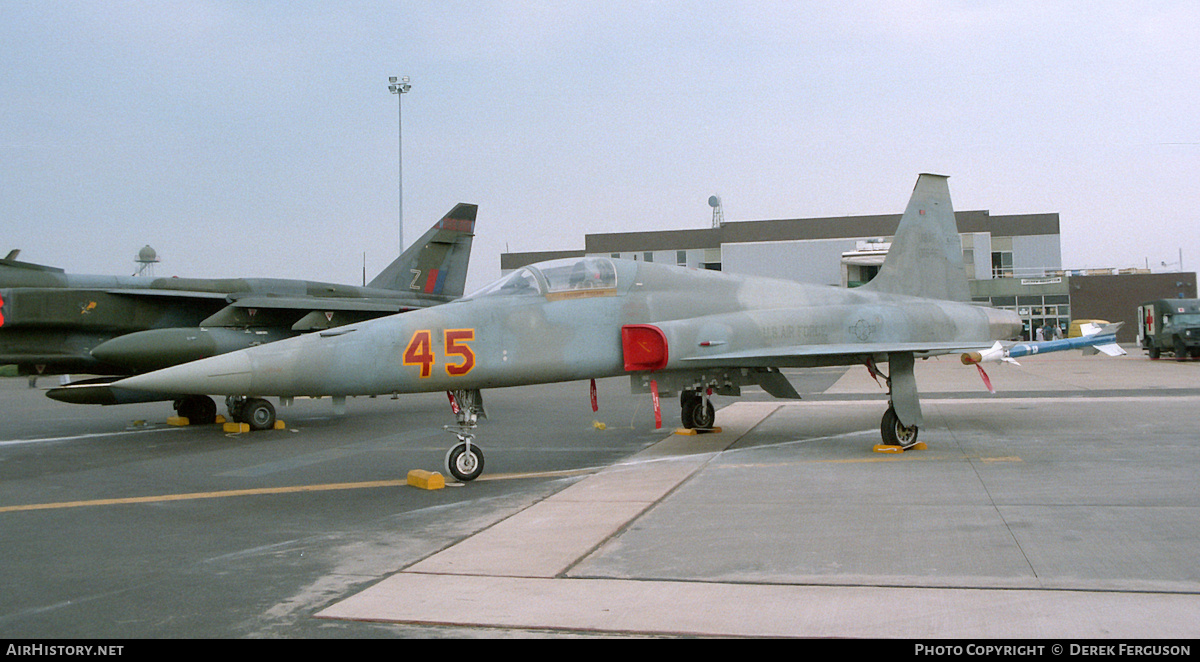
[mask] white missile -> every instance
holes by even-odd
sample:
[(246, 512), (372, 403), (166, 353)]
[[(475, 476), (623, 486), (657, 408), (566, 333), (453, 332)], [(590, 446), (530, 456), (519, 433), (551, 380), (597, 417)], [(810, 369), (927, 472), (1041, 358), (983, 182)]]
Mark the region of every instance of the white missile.
[(1115, 335), (1121, 322), (1101, 326), (1086, 324), (1081, 327), (1083, 335), (1079, 337), (1047, 341), (1017, 343), (1006, 346), (998, 341), (992, 347), (985, 350), (965, 353), (961, 354), (961, 360), (964, 365), (975, 365), (979, 371), (981, 378), (990, 392), (995, 393), (990, 381), (981, 364), (1005, 362), (1019, 365), (1015, 359), (1021, 357), (1072, 349), (1083, 349), (1085, 354), (1102, 352), (1109, 356), (1119, 356), (1127, 354), (1116, 342)]

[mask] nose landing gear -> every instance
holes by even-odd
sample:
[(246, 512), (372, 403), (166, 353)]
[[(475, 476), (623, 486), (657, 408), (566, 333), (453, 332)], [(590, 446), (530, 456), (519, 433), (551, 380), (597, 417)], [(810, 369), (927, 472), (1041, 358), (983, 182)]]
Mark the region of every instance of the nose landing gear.
[(479, 446), (474, 443), (474, 431), (479, 417), (487, 418), (483, 407), (482, 396), (480, 390), (459, 390), (446, 392), (457, 423), (443, 427), (458, 438), (458, 442), (448, 450), (445, 459), (445, 468), (448, 473), (461, 482), (469, 482), (481, 475), (484, 465), (484, 456)]

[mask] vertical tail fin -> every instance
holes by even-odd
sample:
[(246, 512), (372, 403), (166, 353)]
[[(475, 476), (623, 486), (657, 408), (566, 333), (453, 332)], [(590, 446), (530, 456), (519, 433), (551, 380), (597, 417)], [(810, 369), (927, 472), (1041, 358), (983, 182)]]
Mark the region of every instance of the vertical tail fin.
[(414, 291), (454, 298), (461, 297), (464, 293), (465, 284), (478, 206), (473, 204), (459, 203), (415, 242), (367, 285), (371, 287), (405, 291)]
[(962, 259), (962, 248), (948, 187), (948, 176), (920, 174), (907, 207), (902, 217), (885, 260), (876, 277), (862, 288), (877, 292), (958, 301), (970, 301), (970, 295)]

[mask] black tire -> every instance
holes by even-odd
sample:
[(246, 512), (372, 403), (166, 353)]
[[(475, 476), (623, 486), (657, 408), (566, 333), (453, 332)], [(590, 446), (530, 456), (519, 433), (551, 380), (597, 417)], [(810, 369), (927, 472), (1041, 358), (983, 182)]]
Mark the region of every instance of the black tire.
[(684, 426), (694, 429), (709, 429), (713, 428), (715, 421), (715, 408), (710, 400), (706, 402), (704, 397), (696, 396), (687, 403), (684, 407), (683, 420), (692, 422), (690, 426)]
[(215, 423), (217, 410), (215, 402), (207, 396), (197, 395), (183, 397), (176, 403), (176, 411), (179, 416), (186, 417), (191, 425), (207, 425)]
[(247, 423), (252, 430), (264, 430), (273, 428), (276, 418), (276, 411), (269, 401), (259, 398), (250, 398), (239, 408), (242, 422)]
[(474, 480), (482, 473), (484, 465), (484, 456), (478, 445), (470, 444), (468, 453), (468, 445), (464, 442), (456, 445), (447, 452), (445, 459), (445, 468), (448, 473), (461, 482), (468, 482)]
[(694, 401), (701, 399), (693, 391), (683, 391), (680, 398), (681, 410), (681, 426), (685, 429), (692, 429), (696, 427), (693, 416), (694, 410)]
[(1174, 355), (1176, 361), (1185, 361), (1188, 357), (1188, 352), (1185, 344), (1182, 338), (1178, 336), (1174, 338)]
[(906, 427), (902, 425), (895, 412), (894, 408), (889, 406), (882, 418), (881, 425), (881, 433), (884, 445), (899, 446), (906, 448), (916, 444), (919, 431), (917, 426)]
[(1150, 346), (1148, 349), (1148, 355), (1151, 360), (1156, 360), (1160, 358), (1160, 349), (1156, 346)]

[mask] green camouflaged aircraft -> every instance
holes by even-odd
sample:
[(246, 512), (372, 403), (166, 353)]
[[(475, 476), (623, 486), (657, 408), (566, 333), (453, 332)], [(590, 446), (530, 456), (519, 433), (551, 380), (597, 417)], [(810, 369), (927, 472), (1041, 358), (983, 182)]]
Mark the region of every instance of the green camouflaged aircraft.
[[(131, 277), (68, 274), (59, 269), (16, 261), (16, 250), (0, 262), (0, 364), (17, 364), (20, 374), (75, 374), (127, 376), (344, 325), (450, 302), (463, 295), (478, 206), (459, 203), (365, 287), (307, 281), (263, 278), (221, 279)], [(178, 413), (195, 422), (211, 422), (217, 413), (214, 401), (202, 392), (158, 393), (113, 388), (111, 378), (85, 380), (47, 391), (50, 398), (77, 404), (106, 404), (174, 400)]]
[(244, 398), (255, 427), (268, 427), (275, 410), (263, 396), (348, 396), (446, 390), (457, 418), (459, 441), (447, 452), (446, 469), (460, 480), (472, 480), (482, 471), (484, 458), (471, 433), (483, 411), (480, 389), (630, 374), (633, 390), (653, 392), (658, 417), (658, 395), (679, 392), (682, 425), (701, 429), (715, 424), (710, 394), (739, 395), (742, 386), (757, 385), (778, 398), (799, 398), (779, 368), (864, 364), (875, 373), (886, 362), (890, 403), (881, 421), (884, 443), (911, 447), (923, 422), (913, 369), (916, 358), (989, 349), (999, 340), (1015, 338), (1023, 326), (1016, 313), (971, 304), (946, 176), (920, 175), (879, 275), (864, 287), (847, 289), (598, 257), (558, 260), (521, 268), (469, 297), (447, 305), (318, 332), (122, 380), (120, 387), (182, 393), (211, 393)]

